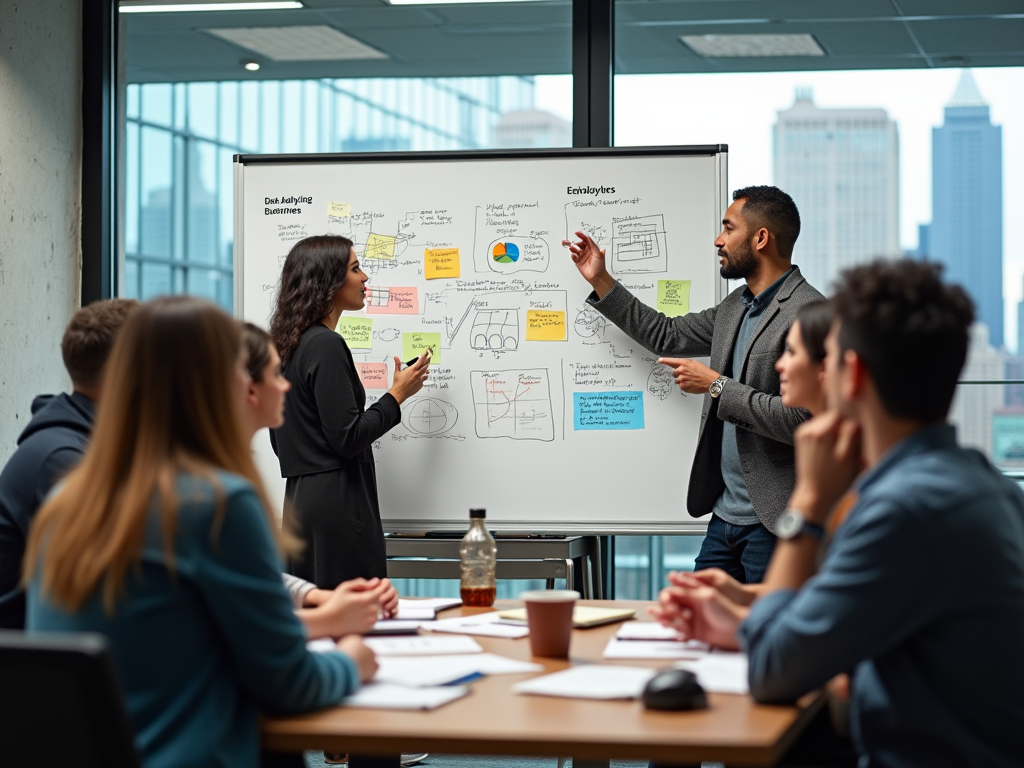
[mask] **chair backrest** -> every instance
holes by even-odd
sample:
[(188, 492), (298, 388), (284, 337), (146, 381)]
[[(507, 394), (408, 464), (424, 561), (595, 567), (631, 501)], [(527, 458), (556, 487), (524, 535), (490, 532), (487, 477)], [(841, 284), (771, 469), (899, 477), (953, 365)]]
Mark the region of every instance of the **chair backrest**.
[(132, 728), (127, 717), (107, 641), (102, 635), (87, 633), (26, 634), (21, 632), (0, 630), (0, 766), (73, 765), (77, 768), (138, 768), (140, 761), (134, 744)]

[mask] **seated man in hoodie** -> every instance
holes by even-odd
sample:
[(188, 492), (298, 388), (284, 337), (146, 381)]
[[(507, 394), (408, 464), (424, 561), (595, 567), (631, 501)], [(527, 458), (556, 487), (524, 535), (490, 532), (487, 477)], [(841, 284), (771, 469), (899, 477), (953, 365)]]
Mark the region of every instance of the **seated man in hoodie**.
[(25, 621), (25, 594), (20, 584), (26, 536), (37, 511), (52, 488), (79, 461), (85, 450), (93, 425), (95, 405), (101, 394), (102, 373), (116, 336), (125, 320), (138, 304), (135, 300), (114, 299), (91, 304), (77, 311), (68, 324), (61, 343), (63, 361), (71, 379), (73, 390), (71, 394), (40, 395), (32, 403), (32, 418), (18, 439), (18, 447), (0, 474), (0, 628), (23, 629)]

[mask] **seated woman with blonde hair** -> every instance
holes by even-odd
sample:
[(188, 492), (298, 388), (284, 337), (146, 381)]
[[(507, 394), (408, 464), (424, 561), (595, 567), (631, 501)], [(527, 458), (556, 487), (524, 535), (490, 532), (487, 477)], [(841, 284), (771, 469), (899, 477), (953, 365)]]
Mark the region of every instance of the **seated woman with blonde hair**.
[(91, 443), (81, 462), (42, 508), (29, 538), (25, 561), (29, 631), (93, 631), (108, 636), (145, 766), (256, 765), (260, 762), (257, 712), (300, 713), (336, 704), (376, 672), (374, 657), (358, 637), (343, 638), (337, 652), (311, 653), (281, 578), (283, 553), (295, 545), (274, 523), (249, 450), (242, 405), (249, 383), (239, 324), (213, 305), (198, 299), (177, 296), (143, 304), (124, 325), (108, 363)]

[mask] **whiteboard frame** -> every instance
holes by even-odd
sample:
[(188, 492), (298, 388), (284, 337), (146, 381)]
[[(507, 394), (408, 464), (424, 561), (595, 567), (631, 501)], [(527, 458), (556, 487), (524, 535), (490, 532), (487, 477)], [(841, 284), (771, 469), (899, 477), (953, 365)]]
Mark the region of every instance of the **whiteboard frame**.
[[(382, 162), (443, 162), (447, 161), (562, 158), (645, 157), (664, 155), (711, 156), (715, 158), (716, 218), (722, 220), (729, 205), (728, 170), (728, 144), (643, 147), (475, 150), (471, 151), (277, 154), (236, 154), (233, 158), (234, 202), (233, 292), (235, 317), (244, 319), (244, 214), (242, 202), (244, 198), (244, 169), (248, 165), (295, 164), (332, 164)], [(538, 526), (537, 522), (503, 522), (496, 529), (502, 533), (589, 535), (704, 535), (708, 524), (706, 518), (693, 518), (675, 523), (649, 523), (595, 524), (567, 522)], [(381, 521), (386, 533), (407, 534), (424, 533), (424, 521), (388, 518)], [(464, 521), (430, 521), (429, 531), (460, 532), (466, 530)], [(728, 293), (728, 281), (720, 277), (715, 283), (715, 301), (718, 305)]]

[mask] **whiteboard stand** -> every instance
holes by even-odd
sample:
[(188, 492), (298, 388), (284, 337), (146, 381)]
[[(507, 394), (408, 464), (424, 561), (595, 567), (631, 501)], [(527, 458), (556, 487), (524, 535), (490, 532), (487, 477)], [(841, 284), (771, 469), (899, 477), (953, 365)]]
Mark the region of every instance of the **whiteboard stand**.
[[(498, 538), (497, 579), (546, 579), (548, 588), (553, 588), (554, 579), (566, 579), (566, 589), (578, 589), (584, 599), (603, 599), (603, 570), (598, 536), (569, 536), (560, 539)], [(386, 541), (388, 578), (419, 578), (456, 579), (460, 578), (459, 539), (429, 539), (421, 536), (405, 537), (387, 536)]]

